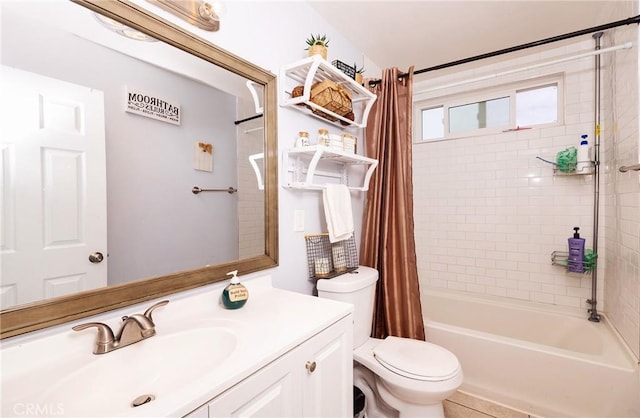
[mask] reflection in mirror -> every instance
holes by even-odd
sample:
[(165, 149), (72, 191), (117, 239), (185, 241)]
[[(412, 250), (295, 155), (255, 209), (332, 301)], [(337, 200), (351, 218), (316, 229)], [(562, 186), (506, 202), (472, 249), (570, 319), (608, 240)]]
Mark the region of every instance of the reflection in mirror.
[[(125, 32), (139, 38), (137, 28), (177, 45), (124, 38), (123, 30), (109, 31), (91, 10), (66, 1), (38, 2), (38, 8), (26, 1), (2, 3), (2, 91), (0, 123), (2, 131), (2, 281), (3, 337), (112, 308), (224, 279), (223, 270), (239, 266), (239, 271), (253, 271), (275, 265), (275, 164), (275, 116), (273, 76), (185, 34), (129, 4), (95, 1), (79, 2), (120, 20), (118, 14), (128, 20)], [(63, 310), (37, 316), (13, 332), (5, 326), (12, 313), (27, 313), (30, 306), (54, 305)], [(80, 299), (90, 306), (68, 308)], [(98, 289), (107, 287), (115, 290), (102, 295)], [(191, 192), (194, 187), (217, 191)], [(188, 52), (193, 47), (204, 60)], [(37, 303), (51, 297), (53, 302)]]

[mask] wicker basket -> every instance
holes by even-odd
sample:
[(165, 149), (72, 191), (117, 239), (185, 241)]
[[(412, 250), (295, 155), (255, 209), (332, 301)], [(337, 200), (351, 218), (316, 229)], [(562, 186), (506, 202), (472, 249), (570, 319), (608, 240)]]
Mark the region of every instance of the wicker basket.
[[(353, 112), (350, 112), (345, 115), (343, 115), (345, 118), (350, 120), (353, 121), (355, 120), (355, 116)], [(340, 120), (341, 125), (346, 126), (351, 124), (347, 122)]]
[[(344, 89), (335, 83), (329, 80), (321, 82), (317, 82), (312, 85), (310, 96), (310, 101), (352, 121), (354, 120), (354, 116), (352, 109), (351, 95)], [(337, 121), (337, 118), (310, 106), (304, 103), (299, 103), (298, 106), (305, 106), (310, 109), (313, 113), (333, 122)], [(296, 86), (292, 91), (291, 98), (299, 97), (304, 95), (304, 86)], [(340, 121), (344, 125), (348, 125), (348, 122)]]
[(310, 100), (316, 104), (341, 116), (345, 115), (352, 111), (352, 105), (351, 94), (345, 89), (331, 80), (325, 80), (321, 82), (314, 84), (311, 89)]
[[(291, 97), (293, 98), (303, 96), (304, 92), (304, 86), (297, 86), (292, 90)], [(299, 103), (296, 105), (301, 106), (308, 106), (304, 103)]]

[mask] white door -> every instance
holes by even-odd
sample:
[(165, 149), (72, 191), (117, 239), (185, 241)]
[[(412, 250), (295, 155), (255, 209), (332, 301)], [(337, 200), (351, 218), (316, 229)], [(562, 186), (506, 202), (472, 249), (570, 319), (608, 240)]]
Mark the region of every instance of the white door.
[[(86, 87), (3, 66), (0, 70), (0, 217), (1, 258), (0, 263), (1, 308), (101, 287), (107, 285), (106, 189), (104, 102), (103, 93)], [(89, 261), (90, 253), (102, 253), (103, 262)]]

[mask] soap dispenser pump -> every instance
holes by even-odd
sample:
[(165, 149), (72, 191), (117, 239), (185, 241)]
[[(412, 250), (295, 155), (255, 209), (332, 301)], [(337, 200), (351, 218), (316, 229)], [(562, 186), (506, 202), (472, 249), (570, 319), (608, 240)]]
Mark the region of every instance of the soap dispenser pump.
[(246, 287), (240, 283), (239, 279), (237, 276), (237, 269), (226, 274), (232, 276), (229, 284), (224, 289), (222, 293), (222, 299), (224, 306), (228, 309), (238, 309), (245, 305), (245, 304), (248, 299), (248, 291)]

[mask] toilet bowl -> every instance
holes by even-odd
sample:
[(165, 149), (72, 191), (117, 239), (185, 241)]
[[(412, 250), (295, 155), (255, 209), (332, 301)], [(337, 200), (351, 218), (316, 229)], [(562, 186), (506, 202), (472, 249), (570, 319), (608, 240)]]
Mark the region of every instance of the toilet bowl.
[(370, 370), (375, 376), (376, 392), (385, 404), (399, 411), (399, 417), (444, 417), (442, 401), (451, 395), (460, 387), (463, 377), (460, 365), (456, 357), (446, 349), (431, 343), (410, 339), (394, 337), (388, 337), (383, 340), (371, 338), (354, 350), (354, 361)]
[(364, 392), (366, 397), (366, 414), (368, 418), (385, 417), (444, 417), (442, 401), (455, 392), (462, 384), (463, 374), (459, 363), (455, 355), (444, 348), (428, 342), (390, 336), (384, 339), (369, 338), (373, 316), (373, 305), (378, 272), (374, 269), (360, 266), (355, 272), (346, 274), (330, 279), (321, 279), (317, 281), (318, 296), (350, 303), (354, 305), (354, 384)]

